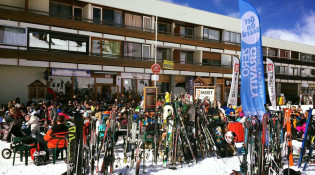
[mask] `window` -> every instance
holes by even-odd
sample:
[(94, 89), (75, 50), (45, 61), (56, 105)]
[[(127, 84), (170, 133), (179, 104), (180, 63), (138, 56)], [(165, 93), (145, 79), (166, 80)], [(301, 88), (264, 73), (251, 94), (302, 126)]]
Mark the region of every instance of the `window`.
[(304, 61), (311, 61), (311, 55), (310, 54), (302, 53), (301, 54), (301, 60)]
[(102, 54), (104, 55), (111, 56), (116, 58), (121, 55), (121, 43), (120, 41), (104, 40), (102, 42)]
[(103, 39), (105, 40), (99, 39), (92, 39), (92, 54), (95, 55), (101, 55), (105, 57), (107, 57), (118, 58), (121, 54), (121, 42), (119, 41), (109, 40)]
[(192, 38), (193, 36), (193, 28), (185, 27), (180, 26), (180, 35), (186, 37)]
[(93, 39), (92, 42), (92, 54), (96, 55), (100, 55), (101, 53), (101, 40), (99, 40)]
[(186, 30), (186, 37), (193, 37), (194, 33), (193, 35), (193, 28), (191, 28), (187, 27)]
[(191, 51), (181, 51), (180, 58), (180, 64), (193, 64), (193, 52)]
[(151, 58), (150, 54), (151, 55), (150, 45), (142, 45), (142, 54), (143, 58)]
[(76, 20), (81, 21), (82, 19), (82, 14), (83, 16), (82, 12), (82, 8), (74, 7), (73, 8), (73, 14), (74, 20)]
[(88, 52), (88, 48), (87, 47), (89, 39), (88, 37), (85, 37), (67, 34), (61, 33), (51, 32), (38, 30), (30, 29), (29, 34), (29, 47), (34, 48), (40, 48), (58, 50), (68, 51), (75, 52)]
[[(51, 2), (49, 8), (49, 12), (50, 16), (57, 17), (65, 18), (70, 19), (72, 19), (72, 6), (68, 5), (67, 5), (56, 3)], [(82, 10), (81, 8), (81, 12), (82, 14)]]
[(227, 42), (240, 44), (241, 42), (241, 37), (240, 33), (230, 32), (232, 31), (224, 31), (224, 41)]
[(142, 18), (141, 16), (127, 13), (125, 13), (125, 26), (126, 24), (127, 28), (138, 29), (142, 29), (143, 25), (142, 27)]
[(143, 30), (146, 31), (150, 32), (152, 29), (152, 27), (151, 18), (146, 16), (143, 16)]
[(232, 67), (232, 55), (221, 54), (221, 65), (224, 66), (228, 67)]
[(33, 47), (49, 49), (49, 37), (50, 37), (49, 33), (40, 31), (30, 31), (29, 34), (29, 47)]
[(221, 55), (220, 53), (208, 52), (203, 52), (203, 55), (202, 64), (214, 66), (220, 66), (221, 59)]
[(171, 60), (171, 50), (166, 48), (157, 48), (157, 59), (160, 60)]
[(107, 9), (102, 9), (103, 11), (102, 16), (103, 14), (103, 23), (107, 25), (121, 25), (122, 23), (122, 13), (120, 11), (116, 11)]
[(299, 68), (297, 68), (293, 67), (292, 70), (292, 74), (295, 75), (300, 75), (299, 70)]
[(171, 32), (170, 31), (171, 25), (166, 23), (162, 23), (158, 22), (158, 32), (161, 33), (170, 34)]
[(51, 49), (60, 50), (70, 51), (77, 52), (87, 52), (87, 44), (88, 39), (87, 37), (83, 37), (73, 36), (66, 34), (54, 33), (50, 33), (51, 41), (50, 43)]
[(136, 57), (140, 58), (142, 53), (141, 46), (142, 48), (141, 44), (135, 43), (131, 43), (125, 42), (124, 45), (124, 54), (125, 56)]
[(282, 66), (275, 66), (275, 73), (278, 74), (287, 74), (288, 72), (288, 67)]
[(306, 77), (306, 76), (310, 76), (314, 75), (313, 72), (315, 71), (313, 69), (305, 68), (301, 68), (301, 76)]
[(4, 26), (0, 26), (0, 44), (17, 45), (22, 46), (26, 46), (26, 29), (22, 28), (10, 27)]
[(93, 15), (93, 23), (100, 24), (101, 24), (102, 15), (101, 11), (102, 9), (97, 7), (93, 7), (93, 13), (92, 11)]
[(277, 50), (275, 49), (271, 49), (269, 48), (268, 52), (268, 56), (277, 56)]
[(204, 28), (204, 32), (203, 37), (205, 40), (214, 40), (219, 41), (220, 39), (220, 31), (218, 30), (206, 28)]
[(46, 87), (43, 83), (38, 80), (35, 81), (28, 86), (28, 90), (29, 94), (28, 93), (29, 98), (35, 99), (44, 98), (45, 98), (46, 94)]

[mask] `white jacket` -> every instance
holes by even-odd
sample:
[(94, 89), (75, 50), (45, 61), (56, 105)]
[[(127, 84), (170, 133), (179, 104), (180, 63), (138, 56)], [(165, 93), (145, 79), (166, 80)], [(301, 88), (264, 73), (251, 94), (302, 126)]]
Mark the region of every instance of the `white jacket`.
[(30, 119), (26, 124), (31, 126), (31, 131), (32, 135), (35, 135), (40, 134), (40, 130), (38, 122), (39, 120), (39, 118), (34, 115), (31, 115)]

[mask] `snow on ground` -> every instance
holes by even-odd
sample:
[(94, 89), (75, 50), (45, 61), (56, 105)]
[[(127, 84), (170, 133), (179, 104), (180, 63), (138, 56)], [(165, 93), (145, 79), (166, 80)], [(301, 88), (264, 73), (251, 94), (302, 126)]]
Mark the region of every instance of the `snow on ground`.
[[(184, 164), (183, 163), (183, 167), (177, 164), (177, 170), (173, 170), (169, 169), (163, 167), (161, 159), (160, 158), (157, 164), (158, 165), (152, 164), (152, 158), (150, 157), (153, 153), (150, 153), (149, 157), (146, 161), (146, 171), (145, 175), (151, 174), (156, 175), (219, 175), (226, 175), (230, 174), (234, 170), (239, 170), (239, 161), (237, 156), (226, 158), (218, 159), (214, 157), (202, 159), (198, 159), (198, 163), (190, 165)], [(42, 175), (46, 174), (51, 175), (59, 175), (66, 171), (67, 167), (66, 163), (62, 160), (57, 160), (56, 164), (52, 164), (52, 157), (50, 157), (50, 161), (46, 164), (48, 165), (38, 166), (34, 165), (33, 161), (29, 156), (29, 165), (25, 167), (25, 162), (20, 162), (19, 157), (19, 154), (16, 155), (16, 161), (14, 166), (12, 166), (13, 158), (13, 154), (10, 159), (4, 159), (0, 155), (0, 175), (21, 175), (19, 174), (28, 175)], [(116, 154), (116, 159), (120, 158), (120, 161), (116, 160), (117, 167), (115, 167), (114, 174), (125, 173), (127, 169), (123, 161), (122, 144), (118, 144), (118, 154)], [(309, 165), (306, 172), (302, 172), (302, 169), (297, 169), (298, 157), (297, 155), (294, 159), (294, 165), (293, 169), (301, 171), (303, 175), (315, 175), (315, 165)], [(9, 148), (10, 144), (6, 142), (0, 141), (0, 152), (5, 148)], [(293, 144), (295, 148), (295, 154), (299, 154), (296, 152), (301, 146), (301, 142), (295, 141), (294, 139)], [(135, 174), (135, 168), (130, 170), (129, 174)], [(142, 164), (141, 162), (140, 170), (140, 174), (143, 174)], [(237, 146), (239, 151), (242, 144), (238, 142)]]

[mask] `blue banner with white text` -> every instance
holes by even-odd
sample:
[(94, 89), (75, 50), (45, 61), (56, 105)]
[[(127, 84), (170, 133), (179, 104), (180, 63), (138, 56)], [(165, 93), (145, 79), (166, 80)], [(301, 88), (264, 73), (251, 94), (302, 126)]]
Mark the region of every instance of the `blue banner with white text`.
[(241, 102), (243, 111), (246, 116), (252, 115), (250, 116), (258, 115), (260, 120), (265, 112), (266, 95), (265, 94), (265, 81), (264, 74), (263, 57), (260, 24), (260, 20), (257, 12), (255, 8), (245, 0), (239, 0), (239, 5), (241, 21), (241, 57), (240, 61), (241, 65)]

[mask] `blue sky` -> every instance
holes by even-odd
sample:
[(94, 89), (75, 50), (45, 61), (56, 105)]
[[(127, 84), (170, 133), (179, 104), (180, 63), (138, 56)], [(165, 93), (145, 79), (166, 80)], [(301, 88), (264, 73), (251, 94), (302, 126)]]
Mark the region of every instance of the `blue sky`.
[[(306, 44), (315, 45), (315, 0), (248, 0), (257, 10), (260, 16), (261, 20), (261, 25), (262, 35), (268, 37), (292, 41)], [(239, 18), (239, 13), (238, 0), (160, 0), (173, 3), (207, 11)]]

